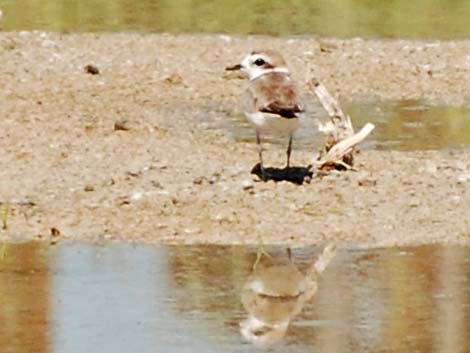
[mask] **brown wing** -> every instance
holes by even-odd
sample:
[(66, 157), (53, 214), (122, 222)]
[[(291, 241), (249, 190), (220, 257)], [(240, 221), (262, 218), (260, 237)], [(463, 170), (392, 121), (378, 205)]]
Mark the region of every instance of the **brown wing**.
[(259, 111), (267, 113), (276, 114), (286, 118), (296, 118), (298, 113), (303, 112), (303, 110), (293, 83), (288, 75), (281, 73), (272, 73), (264, 75), (252, 82), (248, 92), (252, 100), (252, 111)]

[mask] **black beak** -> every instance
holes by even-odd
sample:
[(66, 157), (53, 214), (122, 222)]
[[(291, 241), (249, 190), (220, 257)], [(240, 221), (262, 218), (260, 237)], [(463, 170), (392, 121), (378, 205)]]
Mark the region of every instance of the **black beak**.
[(225, 70), (230, 71), (234, 71), (239, 70), (243, 67), (241, 66), (243, 65), (237, 64), (236, 65), (228, 67), (227, 66)]

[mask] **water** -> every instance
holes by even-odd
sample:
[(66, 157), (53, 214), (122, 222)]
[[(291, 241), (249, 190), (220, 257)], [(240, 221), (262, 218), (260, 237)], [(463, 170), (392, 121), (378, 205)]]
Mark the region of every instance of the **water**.
[(376, 127), (370, 141), (364, 146), (376, 149), (415, 150), (434, 150), (457, 147), (465, 147), (470, 145), (470, 107), (430, 106), (423, 102), (417, 101), (394, 101), (383, 103), (356, 103), (345, 105), (344, 109), (348, 112), (357, 128), (362, 126), (369, 121), (375, 123)]
[(69, 0), (65, 1), (51, 0), (0, 0), (0, 6), (4, 13), (3, 30), (35, 29), (65, 31), (114, 31), (131, 30), (178, 33), (223, 33), (289, 35), (312, 35), (338, 37), (425, 38), (453, 39), (470, 37), (470, 28), (467, 23), (470, 16), (470, 2), (459, 0), (406, 0), (384, 1), (356, 0), (322, 0), (312, 1), (302, 0), (292, 1), (274, 0), (270, 1), (252, 0), (239, 1), (205, 0), (168, 1), (158, 0)]
[[(241, 338), (239, 324), (247, 315), (240, 301), (241, 290), (251, 271), (256, 249), (237, 246), (192, 246), (176, 247), (133, 245), (116, 243), (99, 246), (83, 244), (60, 244), (52, 247), (44, 243), (8, 244), (6, 256), (0, 263), (0, 345), (2, 353), (58, 353), (197, 352), (248, 352), (259, 350)], [(363, 250), (341, 249), (321, 277), (318, 292), (291, 321), (288, 331), (282, 341), (263, 351), (274, 352), (450, 352), (470, 352), (470, 247), (432, 246)], [(293, 250), (293, 260), (302, 270), (319, 254), (319, 248), (302, 248)], [(285, 257), (284, 248), (268, 248), (275, 257)]]
[[(373, 132), (360, 147), (364, 149), (393, 150), (436, 150), (459, 147), (470, 147), (470, 107), (430, 106), (423, 102), (417, 101), (405, 101), (371, 102), (356, 101), (342, 104), (344, 111), (351, 116), (354, 127), (357, 131), (368, 122), (374, 123), (376, 127)], [(295, 148), (310, 149), (314, 146), (319, 148), (323, 143), (323, 135), (318, 132), (317, 119), (324, 121), (328, 120), (328, 116), (318, 103), (307, 101), (307, 115), (303, 122), (303, 126), (296, 134), (294, 141)], [(223, 123), (216, 126), (227, 129), (237, 141), (255, 141), (255, 135), (253, 129), (242, 114), (230, 114), (222, 119)], [(265, 140), (286, 145), (287, 141), (275, 137), (265, 136)]]

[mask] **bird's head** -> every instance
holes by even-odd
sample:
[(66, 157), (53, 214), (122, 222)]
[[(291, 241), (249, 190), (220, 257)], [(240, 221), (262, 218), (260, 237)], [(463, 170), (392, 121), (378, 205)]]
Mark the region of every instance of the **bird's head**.
[(267, 73), (276, 72), (289, 73), (287, 66), (284, 59), (280, 53), (276, 51), (272, 50), (266, 50), (260, 51), (256, 50), (247, 55), (240, 63), (226, 68), (226, 70), (232, 71), (236, 70), (240, 70), (248, 75), (249, 80), (253, 80)]

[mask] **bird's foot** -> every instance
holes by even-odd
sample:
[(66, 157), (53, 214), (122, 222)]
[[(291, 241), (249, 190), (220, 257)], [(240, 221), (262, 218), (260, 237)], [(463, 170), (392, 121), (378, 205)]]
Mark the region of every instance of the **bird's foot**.
[(261, 181), (267, 181), (269, 178), (269, 174), (265, 169), (261, 163), (257, 163), (253, 168), (252, 167), (251, 174), (255, 174), (260, 180)]
[(260, 171), (261, 179), (264, 181), (268, 180), (267, 179), (267, 174), (265, 170), (265, 169), (261, 163), (260, 165)]

